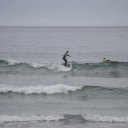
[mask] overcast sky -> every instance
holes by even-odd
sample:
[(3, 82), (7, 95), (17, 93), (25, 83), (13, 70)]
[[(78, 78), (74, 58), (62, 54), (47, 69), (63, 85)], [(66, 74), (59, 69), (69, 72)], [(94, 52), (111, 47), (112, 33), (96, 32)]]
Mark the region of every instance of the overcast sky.
[(4, 26), (2, 25), (9, 26), (128, 26), (128, 0), (0, 0), (0, 26)]

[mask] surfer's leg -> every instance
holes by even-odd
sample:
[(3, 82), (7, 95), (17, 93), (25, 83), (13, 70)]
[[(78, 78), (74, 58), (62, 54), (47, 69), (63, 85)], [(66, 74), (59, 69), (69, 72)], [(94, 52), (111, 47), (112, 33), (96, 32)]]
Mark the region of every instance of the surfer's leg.
[(65, 67), (67, 63), (67, 62), (66, 58), (65, 61)]
[(67, 61), (64, 57), (63, 59), (65, 62), (65, 67), (67, 63)]

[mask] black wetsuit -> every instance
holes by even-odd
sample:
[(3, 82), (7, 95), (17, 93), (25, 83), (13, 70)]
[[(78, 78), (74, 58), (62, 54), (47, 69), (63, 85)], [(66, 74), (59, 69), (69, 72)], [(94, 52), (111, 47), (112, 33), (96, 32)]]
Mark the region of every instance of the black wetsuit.
[(68, 53), (66, 53), (63, 55), (63, 59), (65, 62), (65, 67), (67, 63), (66, 55), (67, 56), (69, 56)]

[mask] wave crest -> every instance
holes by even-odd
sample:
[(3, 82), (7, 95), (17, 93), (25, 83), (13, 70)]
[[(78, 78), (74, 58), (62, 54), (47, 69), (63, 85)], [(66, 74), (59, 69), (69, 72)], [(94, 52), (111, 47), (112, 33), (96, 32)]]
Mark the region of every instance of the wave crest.
[(40, 94), (42, 93), (49, 94), (62, 93), (66, 94), (71, 91), (75, 91), (81, 89), (82, 89), (83, 86), (73, 86), (61, 84), (56, 84), (58, 85), (43, 86), (40, 85), (36, 86), (26, 86), (20, 87), (12, 85), (0, 85), (0, 93), (5, 93), (12, 92), (16, 93), (31, 94)]
[(44, 85), (32, 86), (20, 86), (10, 85), (6, 85), (0, 84), (0, 93), (11, 93), (9, 92), (13, 93), (26, 94), (44, 94), (42, 93), (47, 94), (58, 94), (62, 93), (66, 94), (70, 92), (83, 91), (88, 91), (86, 92), (94, 91), (94, 90), (99, 92), (100, 91), (104, 92), (108, 91), (110, 94), (110, 92), (113, 93), (121, 93), (126, 94), (128, 93), (128, 89), (127, 87), (121, 88), (108, 87), (98, 86), (82, 85), (75, 86), (74, 84), (74, 86), (62, 84), (52, 85), (48, 85), (42, 86)]
[(19, 61), (18, 61), (10, 59), (8, 60), (2, 60), (1, 59), (0, 64), (3, 63), (7, 64), (9, 66), (13, 66), (18, 65), (28, 67), (32, 67), (36, 69), (37, 68), (47, 68), (49, 70), (53, 70), (57, 72), (62, 72), (60, 71), (64, 72), (63, 71), (65, 72), (73, 70), (72, 69), (72, 65), (70, 62), (70, 67), (68, 68), (64, 67), (62, 64), (49, 62), (38, 63), (32, 62), (27, 62), (21, 61), (23, 62)]

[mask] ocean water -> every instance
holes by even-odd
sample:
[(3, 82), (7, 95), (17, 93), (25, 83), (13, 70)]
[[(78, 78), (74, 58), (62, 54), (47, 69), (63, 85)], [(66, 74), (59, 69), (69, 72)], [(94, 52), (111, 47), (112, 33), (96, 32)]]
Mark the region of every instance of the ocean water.
[[(50, 128), (104, 128), (104, 127), (111, 128), (119, 127), (122, 128), (128, 128), (128, 27), (8, 27), (4, 26), (0, 28), (0, 128), (18, 128), (16, 127), (25, 128), (43, 128), (41, 127)], [(67, 57), (68, 63), (68, 68), (64, 67), (62, 57), (66, 50), (69, 50), (69, 55), (72, 57)], [(111, 62), (103, 62), (104, 57), (108, 58)]]

